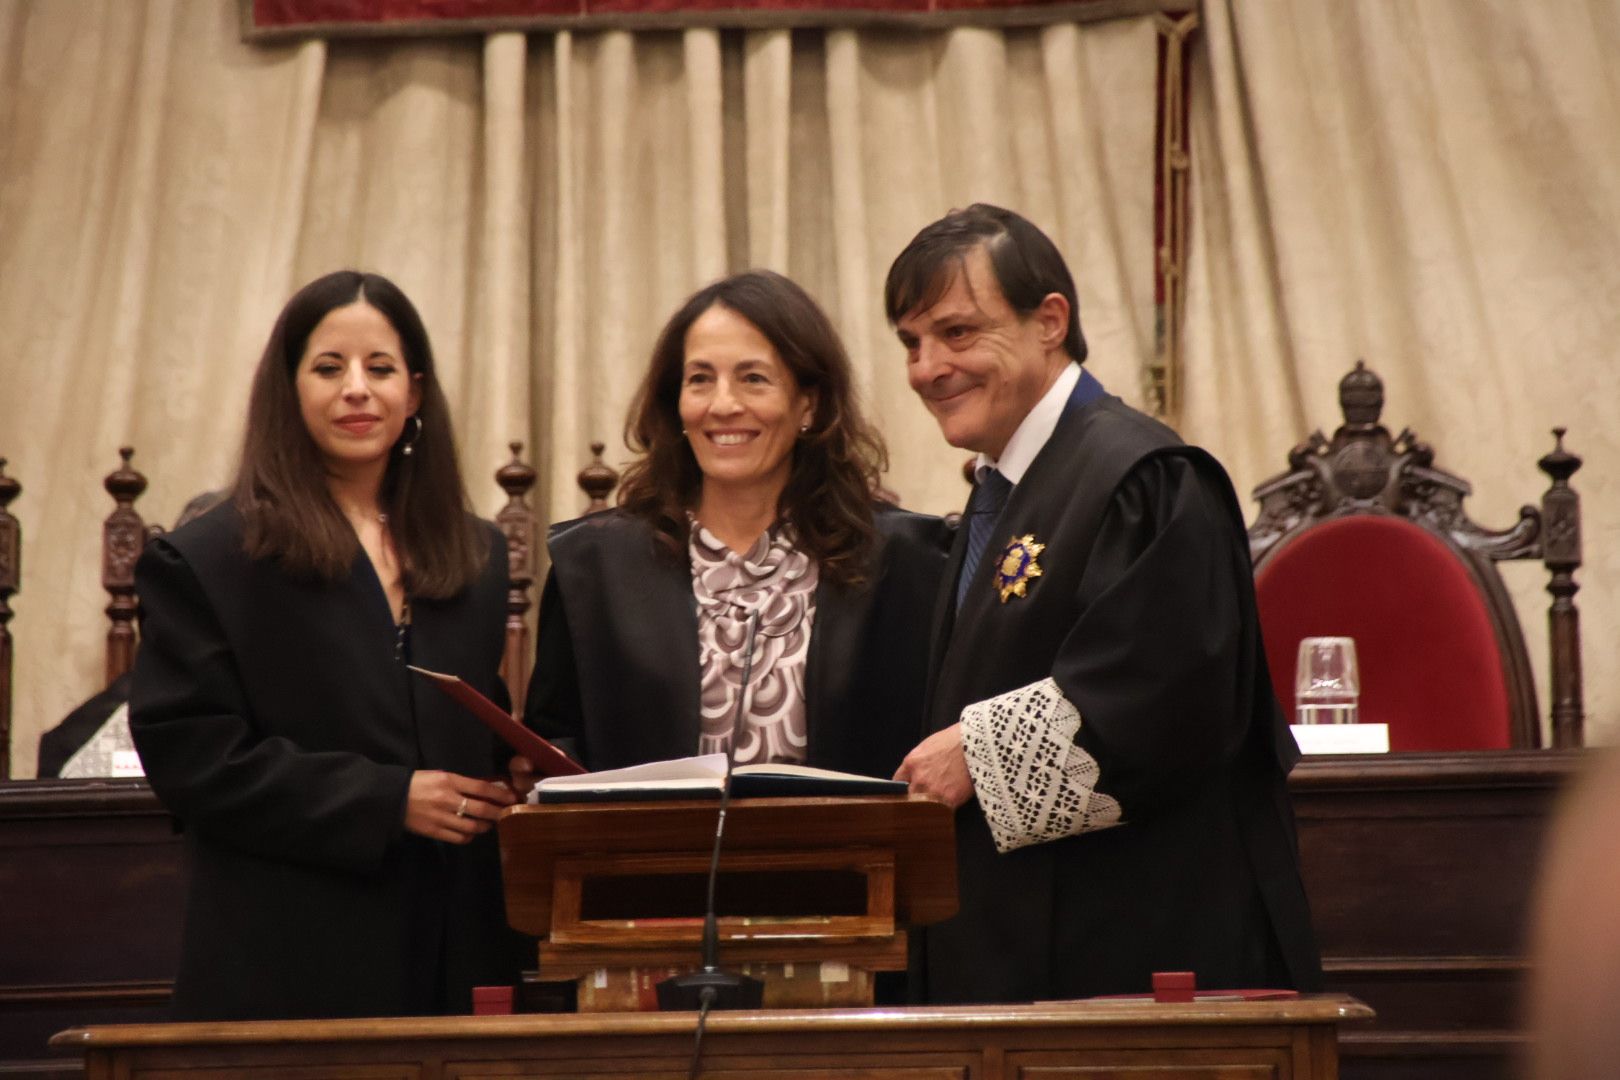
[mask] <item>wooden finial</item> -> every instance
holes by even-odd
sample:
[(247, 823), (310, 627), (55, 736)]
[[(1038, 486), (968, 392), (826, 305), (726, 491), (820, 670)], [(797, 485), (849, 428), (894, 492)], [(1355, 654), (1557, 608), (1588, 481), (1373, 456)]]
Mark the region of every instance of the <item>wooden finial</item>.
[(0, 457), (0, 512), (4, 511), (7, 506), (14, 500), (21, 490), (21, 486), (15, 479), (4, 474), (5, 467), (8, 463), (7, 459)]
[(533, 488), (537, 478), (535, 470), (520, 459), (524, 443), (520, 441), (511, 441), (508, 445), (513, 459), (499, 468), (496, 473), (496, 481), (511, 499), (521, 499)]
[(0, 457), (0, 633), (11, 614), (6, 604), (7, 598), (18, 590), (20, 582), (20, 546), (21, 542), (20, 523), (9, 511), (9, 504), (21, 493), (21, 484), (3, 473), (8, 460)]
[(1573, 475), (1583, 465), (1583, 459), (1567, 451), (1562, 440), (1568, 429), (1561, 426), (1552, 428), (1555, 439), (1555, 448), (1538, 460), (1538, 466), (1554, 481), (1554, 485), (1566, 484)]
[(620, 474), (602, 460), (605, 444), (594, 440), (590, 445), (593, 459), (578, 473), (577, 482), (588, 498), (586, 513), (607, 509), (609, 505), (608, 498), (619, 482)]

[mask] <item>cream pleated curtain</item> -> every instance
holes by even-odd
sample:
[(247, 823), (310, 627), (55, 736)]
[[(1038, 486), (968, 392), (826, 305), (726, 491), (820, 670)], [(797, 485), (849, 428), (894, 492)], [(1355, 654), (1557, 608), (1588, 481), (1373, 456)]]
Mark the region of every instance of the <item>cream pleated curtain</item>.
[(883, 318), (879, 292), (890, 259), (918, 228), (953, 206), (981, 199), (1017, 206), (1048, 230), (1076, 263), (1094, 371), (1134, 402), (1153, 335), (1152, 179), (1156, 32), (1150, 18), (1024, 30), (570, 33), (252, 47), (240, 43), (233, 0), (0, 0), (0, 452), (25, 491), (11, 508), (25, 528), (22, 590), (13, 602), (17, 644), (13, 776), (32, 776), (38, 735), (100, 685), (105, 601), (99, 577), (99, 523), (111, 507), (99, 484), (127, 442), (152, 485), (138, 505), (149, 521), (169, 522), (189, 497), (230, 477), (250, 374), (277, 311), (297, 285), (330, 269), (353, 264), (392, 276), (422, 308), (455, 413), (462, 462), (476, 509), (491, 514), (504, 499), (490, 478), (515, 438), (541, 473), (536, 506), (552, 520), (577, 514), (582, 499), (573, 481), (595, 438), (622, 464), (622, 418), (657, 329), (685, 294), (729, 270), (765, 265), (796, 277), (824, 302), (845, 334), (867, 402), (886, 432), (894, 463), (887, 482), (912, 507), (944, 512), (964, 502), (960, 463), (905, 385), (902, 357)]
[[(1390, 432), (1409, 427), (1438, 450), (1437, 465), (1469, 478), (1478, 492), (1465, 505), (1487, 527), (1504, 528), (1548, 486), (1535, 461), (1553, 447), (1552, 426), (1568, 426), (1567, 446), (1586, 461), (1573, 482), (1583, 499), (1585, 568), (1580, 572), (1588, 743), (1620, 740), (1620, 677), (1609, 653), (1620, 619), (1620, 328), (1620, 9), (1612, 0), (1366, 0), (1304, 5), (1288, 0), (1206, 0), (1191, 106), (1192, 203), (1183, 432), (1224, 460), (1242, 492), (1286, 467), (1285, 450), (1316, 426), (1329, 434), (1340, 420), (1336, 384), (1360, 357), (1384, 379)], [(1527, 640), (1546, 724), (1548, 577), (1538, 564), (1504, 567)]]
[[(169, 521), (189, 496), (230, 476), (250, 371), (277, 309), (301, 282), (342, 264), (378, 269), (396, 279), (424, 310), (454, 407), (464, 467), (477, 509), (492, 513), (502, 499), (489, 477), (515, 437), (542, 473), (537, 505), (551, 519), (578, 512), (574, 475), (594, 438), (620, 463), (622, 414), (654, 332), (684, 294), (726, 270), (761, 264), (793, 274), (823, 300), (844, 332), (895, 459), (888, 483), (912, 506), (941, 512), (962, 502), (959, 462), (910, 395), (878, 299), (887, 262), (916, 228), (951, 206), (982, 198), (1018, 206), (1053, 234), (1075, 265), (1095, 372), (1134, 403), (1153, 339), (1152, 214), (1154, 27), (1149, 18), (1021, 31), (569, 34), (252, 47), (240, 43), (231, 0), (0, 0), (0, 453), (26, 490), (12, 508), (25, 526), (23, 591), (14, 600), (18, 656), (13, 775), (32, 775), (36, 736), (99, 685), (103, 634), (98, 524), (110, 505), (98, 484), (127, 442), (153, 485), (139, 505), (150, 520)], [(1311, 429), (1337, 423), (1336, 380), (1361, 356), (1385, 379), (1390, 427), (1410, 426), (1477, 487), (1473, 516), (1499, 528), (1546, 486), (1534, 463), (1560, 423), (1582, 457), (1587, 567), (1581, 572), (1589, 741), (1620, 739), (1620, 681), (1605, 648), (1620, 619), (1620, 439), (1612, 425), (1620, 303), (1620, 9), (1610, 0), (1361, 0), (1322, 6), (1278, 0), (1208, 0), (1194, 60), (1190, 108), (1192, 188), (1181, 429), (1227, 462), (1241, 493), (1283, 467), (1285, 450)], [(1508, 572), (1546, 698), (1544, 574), (1522, 565)]]
[[(961, 506), (960, 454), (942, 455), (937, 429), (905, 385), (902, 356), (883, 317), (880, 293), (888, 263), (917, 229), (950, 207), (983, 198), (1023, 206), (1073, 250), (1095, 252), (1101, 264), (1082, 300), (1104, 373), (1133, 388), (1152, 330), (1152, 169), (1155, 30), (1148, 19), (1083, 29), (1068, 25), (1009, 34), (969, 29), (939, 34), (759, 32), (731, 38), (708, 31), (646, 35), (618, 33), (533, 39), (528, 71), (534, 260), (526, 269), (537, 286), (529, 333), (534, 357), (533, 428), (543, 447), (550, 510), (565, 515), (579, 502), (573, 476), (592, 437), (618, 445), (625, 409), (659, 325), (695, 286), (731, 270), (764, 265), (794, 276), (822, 300), (846, 337), (866, 397), (888, 436), (894, 460), (889, 483), (909, 505), (943, 511)], [(1114, 147), (1111, 156), (1067, 155), (1060, 148), (1090, 140)]]

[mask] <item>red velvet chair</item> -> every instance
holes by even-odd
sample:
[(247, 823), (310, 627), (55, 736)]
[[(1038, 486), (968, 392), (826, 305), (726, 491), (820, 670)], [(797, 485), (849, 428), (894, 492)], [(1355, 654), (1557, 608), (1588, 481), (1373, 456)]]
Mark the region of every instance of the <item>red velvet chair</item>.
[(1565, 451), (1557, 428), (1555, 449), (1538, 463), (1553, 480), (1538, 509), (1526, 505), (1514, 527), (1495, 533), (1471, 522), (1461, 504), (1471, 490), (1465, 480), (1434, 467), (1434, 451), (1406, 429), (1393, 439), (1380, 423), (1384, 387), (1360, 361), (1339, 385), (1345, 423), (1327, 440), (1319, 431), (1289, 453), (1289, 470), (1254, 489), (1261, 508), (1250, 534), (1261, 623), (1277, 697), (1291, 710), (1297, 645), (1306, 636), (1343, 635), (1355, 638), (1361, 673), (1361, 720), (1389, 723), (1391, 749), (1435, 751), (1539, 746), (1542, 742), (1532, 677), (1521, 629), (1495, 563), (1507, 559), (1542, 559), (1551, 574), (1552, 729), (1555, 746), (1579, 746), (1582, 740), (1579, 631), (1573, 575), (1581, 560), (1579, 500), (1567, 482), (1581, 460)]

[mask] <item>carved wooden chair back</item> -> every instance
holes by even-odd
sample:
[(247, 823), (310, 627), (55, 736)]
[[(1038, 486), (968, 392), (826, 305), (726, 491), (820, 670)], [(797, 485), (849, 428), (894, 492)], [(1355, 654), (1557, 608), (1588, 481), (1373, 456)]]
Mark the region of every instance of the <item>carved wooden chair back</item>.
[[(522, 443), (511, 442), (512, 460), (495, 472), (497, 482), (508, 495), (508, 501), (494, 519), (507, 538), (509, 561), (508, 610), (502, 672), (515, 711), (522, 712), (533, 654), (527, 616), (532, 606), (531, 594), (537, 569), (536, 550), (536, 517), (526, 498), (536, 481), (535, 470), (521, 461)], [(619, 473), (603, 461), (604, 442), (591, 442), (592, 460), (576, 475), (576, 483), (587, 498), (582, 514), (609, 508), (611, 495), (619, 480)]]
[(1494, 532), (1471, 521), (1463, 505), (1471, 485), (1435, 465), (1435, 451), (1408, 429), (1393, 437), (1379, 422), (1384, 403), (1382, 381), (1360, 361), (1338, 388), (1344, 422), (1329, 440), (1318, 431), (1288, 453), (1289, 469), (1254, 490), (1261, 511), (1249, 532), (1261, 621), (1278, 700), (1292, 703), (1296, 647), (1305, 636), (1354, 636), (1362, 673), (1361, 719), (1389, 723), (1392, 749), (1431, 750), (1538, 746), (1542, 742), (1531, 669), (1519, 623), (1496, 562), (1538, 558), (1550, 572), (1551, 702), (1553, 743), (1578, 747), (1582, 740), (1579, 628), (1573, 574), (1580, 564), (1580, 501), (1568, 482), (1582, 461), (1562, 448), (1563, 429), (1555, 429), (1555, 448), (1538, 462), (1552, 482), (1538, 507), (1524, 506), (1512, 528)]

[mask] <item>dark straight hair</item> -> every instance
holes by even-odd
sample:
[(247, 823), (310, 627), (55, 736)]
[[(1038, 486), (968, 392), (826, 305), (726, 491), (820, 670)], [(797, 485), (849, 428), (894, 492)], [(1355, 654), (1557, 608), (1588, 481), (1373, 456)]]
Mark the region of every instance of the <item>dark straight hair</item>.
[[(295, 293), (278, 316), (253, 379), (240, 464), (230, 495), (243, 517), (246, 550), (252, 558), (276, 558), (292, 575), (333, 582), (346, 578), (359, 550), (358, 538), (328, 491), (322, 457), (302, 417), (294, 380), (310, 335), (330, 311), (362, 301), (382, 313), (400, 337), (406, 366), (418, 389), (420, 429), (412, 422), (392, 449), (380, 494), (411, 595), (431, 599), (449, 598), (473, 581), (488, 557), (470, 514), (457, 460), (448, 405), (437, 380), (430, 341), (417, 309), (397, 286), (380, 275), (344, 269), (316, 279)], [(401, 454), (401, 447), (415, 435), (412, 455)]]
[(745, 318), (771, 343), (801, 390), (817, 395), (810, 426), (793, 445), (790, 476), (778, 500), (778, 515), (797, 547), (816, 560), (822, 573), (843, 584), (859, 584), (867, 578), (878, 542), (873, 517), (873, 494), (888, 457), (882, 439), (862, 414), (854, 389), (849, 359), (837, 332), (819, 305), (795, 282), (770, 270), (751, 270), (712, 283), (689, 298), (662, 329), (626, 423), (625, 444), (641, 457), (628, 467), (619, 490), (620, 506), (650, 523), (671, 555), (685, 553), (689, 532), (687, 512), (696, 507), (703, 477), (680, 422), (679, 411), (687, 331), (702, 314), (718, 304)]
[(887, 317), (892, 325), (914, 310), (930, 307), (947, 291), (971, 250), (984, 246), (999, 287), (1012, 308), (1022, 316), (1030, 315), (1047, 295), (1057, 292), (1069, 303), (1070, 319), (1064, 345), (1069, 356), (1079, 363), (1085, 360), (1088, 350), (1080, 327), (1078, 298), (1071, 273), (1054, 243), (1039, 228), (1018, 213), (986, 203), (980, 203), (952, 211), (920, 231), (894, 261), (887, 276), (884, 298)]

